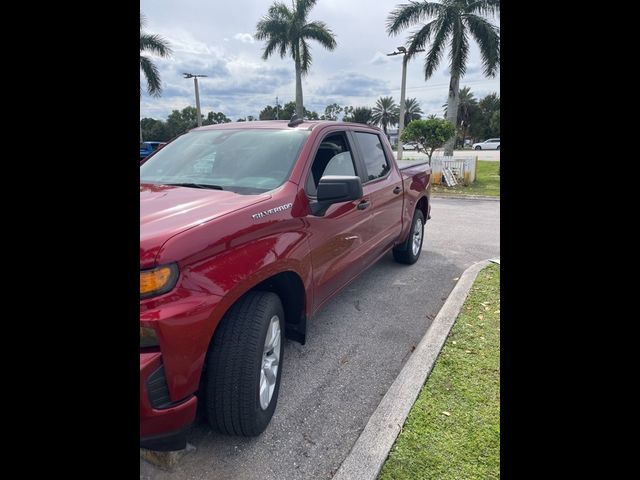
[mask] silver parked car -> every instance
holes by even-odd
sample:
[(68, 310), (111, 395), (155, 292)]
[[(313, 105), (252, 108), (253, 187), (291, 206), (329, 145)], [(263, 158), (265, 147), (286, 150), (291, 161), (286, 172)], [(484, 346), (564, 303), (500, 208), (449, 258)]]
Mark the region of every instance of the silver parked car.
[(500, 138), (491, 138), (484, 141), (485, 142), (476, 143), (472, 146), (474, 150), (500, 150)]

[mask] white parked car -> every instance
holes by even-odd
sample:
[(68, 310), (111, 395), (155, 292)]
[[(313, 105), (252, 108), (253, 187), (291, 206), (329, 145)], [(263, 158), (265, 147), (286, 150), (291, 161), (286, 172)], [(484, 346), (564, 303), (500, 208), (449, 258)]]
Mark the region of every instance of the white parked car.
[(403, 150), (417, 150), (418, 148), (418, 147), (417, 143), (413, 142), (408, 142), (410, 143), (403, 144)]
[(474, 150), (500, 150), (500, 138), (492, 138), (484, 141), (485, 142), (476, 143), (472, 146)]

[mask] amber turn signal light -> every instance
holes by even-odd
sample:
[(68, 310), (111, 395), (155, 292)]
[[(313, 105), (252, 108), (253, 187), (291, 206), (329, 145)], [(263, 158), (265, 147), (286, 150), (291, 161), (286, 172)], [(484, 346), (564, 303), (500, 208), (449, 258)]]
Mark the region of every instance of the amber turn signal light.
[(144, 298), (165, 293), (174, 287), (178, 277), (178, 270), (177, 265), (173, 264), (149, 270), (140, 271), (140, 297)]

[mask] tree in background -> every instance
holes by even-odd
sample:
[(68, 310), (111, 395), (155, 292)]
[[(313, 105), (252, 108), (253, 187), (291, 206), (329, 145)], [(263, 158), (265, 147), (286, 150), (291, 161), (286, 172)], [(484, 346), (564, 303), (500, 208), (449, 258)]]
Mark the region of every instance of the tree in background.
[(173, 138), (186, 132), (193, 128), (197, 127), (197, 108), (190, 106), (188, 106), (180, 111), (174, 109), (167, 119), (167, 125), (171, 138)]
[[(408, 58), (414, 57), (418, 50), (430, 45), (425, 57), (425, 80), (429, 79), (436, 72), (447, 46), (449, 50), (449, 62), (450, 78), (448, 98), (447, 102), (449, 106), (447, 119), (453, 126), (457, 125), (459, 83), (465, 73), (469, 52), (469, 37), (474, 38), (479, 47), (485, 76), (494, 77), (498, 70), (500, 62), (500, 29), (483, 17), (499, 14), (500, 0), (441, 0), (440, 3), (428, 1), (415, 1), (397, 6), (390, 14), (387, 21), (387, 31), (389, 35), (396, 34), (410, 26), (423, 23), (424, 19), (431, 19), (418, 30), (410, 35), (408, 45)], [(454, 138), (451, 138), (445, 146), (445, 155), (453, 155)]]
[(348, 111), (343, 118), (343, 122), (351, 122), (365, 124), (370, 124), (373, 122), (372, 117), (372, 109), (367, 107), (347, 107), (344, 111)]
[[(500, 96), (496, 93), (491, 93), (479, 101), (479, 106), (482, 117), (484, 121), (479, 136), (481, 139), (485, 139), (493, 137), (499, 137), (500, 135), (499, 119), (500, 115)], [(496, 120), (493, 119), (495, 115)]]
[(423, 113), (419, 104), (415, 98), (406, 98), (405, 101), (405, 111), (404, 126), (408, 125), (411, 121), (421, 119), (421, 116)]
[(372, 110), (372, 119), (373, 123), (382, 127), (385, 134), (388, 138), (387, 127), (397, 124), (399, 121), (399, 108), (392, 97), (380, 97), (377, 101), (375, 106)]
[[(270, 105), (267, 105), (259, 114), (259, 120), (274, 120), (278, 117), (276, 117), (277, 113), (281, 113), (282, 108), (281, 110), (280, 108), (278, 112), (276, 112), (276, 108)], [(281, 115), (278, 115), (280, 118), (281, 120)]]
[[(469, 87), (463, 87), (459, 92), (458, 110), (456, 127), (460, 136), (460, 143), (464, 148), (464, 141), (470, 125), (475, 125), (477, 122), (482, 120), (480, 116), (480, 110), (477, 99), (474, 96)], [(443, 106), (445, 114), (445, 119), (447, 116), (448, 105), (446, 102)]]
[(308, 40), (315, 40), (323, 47), (330, 51), (335, 49), (337, 45), (334, 35), (325, 22), (319, 21), (308, 22), (307, 18), (312, 8), (318, 0), (292, 0), (291, 8), (280, 2), (274, 2), (264, 17), (257, 23), (255, 39), (267, 41), (263, 53), (263, 59), (267, 60), (276, 50), (283, 59), (289, 53), (295, 62), (296, 90), (295, 110), (299, 117), (304, 117), (304, 106), (302, 88), (302, 76), (308, 74), (312, 59)]
[[(280, 120), (290, 120), (296, 110), (296, 103), (292, 101), (285, 104), (280, 108), (279, 117)], [(304, 118), (311, 120), (318, 120), (319, 118), (317, 112), (306, 110), (308, 109), (304, 108)]]
[(164, 121), (151, 118), (143, 118), (140, 122), (142, 131), (145, 138), (152, 139), (153, 141), (157, 141), (166, 142), (172, 138), (167, 127), (167, 125)]
[[(167, 41), (160, 36), (146, 33), (142, 30), (145, 24), (145, 16), (140, 12), (140, 67), (145, 77), (147, 84), (147, 91), (150, 96), (159, 97), (162, 92), (162, 88), (160, 76), (157, 67), (148, 56), (142, 54), (148, 52), (164, 58), (171, 56), (172, 52)], [(140, 94), (142, 94), (142, 86), (140, 86)]]
[(431, 119), (427, 120), (414, 120), (404, 129), (401, 135), (402, 142), (416, 142), (418, 145), (418, 151), (424, 151), (428, 156), (430, 165), (433, 152), (437, 149), (441, 147), (456, 134), (456, 129), (451, 123), (444, 119)]
[(232, 121), (224, 113), (220, 112), (209, 112), (207, 116), (202, 123), (204, 125), (209, 125), (225, 123), (229, 123)]
[(326, 106), (324, 114), (319, 118), (322, 120), (326, 120), (337, 121), (338, 117), (344, 110), (341, 106), (334, 102), (333, 104)]
[[(143, 118), (141, 121), (141, 130), (145, 138), (155, 141), (168, 141), (188, 131), (193, 128), (197, 127), (197, 109), (189, 106), (180, 111), (174, 109), (165, 121), (149, 118)], [(208, 125), (232, 122), (223, 112), (209, 112), (207, 116), (203, 120), (203, 125)]]

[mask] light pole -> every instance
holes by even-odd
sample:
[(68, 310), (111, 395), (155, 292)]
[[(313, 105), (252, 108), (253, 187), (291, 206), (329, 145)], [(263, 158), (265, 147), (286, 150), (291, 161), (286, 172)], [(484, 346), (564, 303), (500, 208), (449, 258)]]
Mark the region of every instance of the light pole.
[[(387, 54), (387, 56), (393, 56), (401, 54), (403, 55), (402, 70), (401, 95), (400, 104), (400, 112), (398, 134), (397, 159), (401, 161), (403, 152), (403, 146), (401, 138), (401, 135), (404, 128), (405, 112), (405, 101), (406, 79), (406, 68), (408, 60), (407, 51), (405, 47), (401, 46), (397, 47), (397, 51)], [(421, 52), (425, 49), (419, 49), (414, 52)]]
[(202, 126), (202, 122), (200, 106), (199, 92), (198, 83), (198, 77), (207, 77), (207, 75), (194, 74), (188, 73), (184, 73), (185, 77), (183, 78), (194, 78), (195, 94), (196, 101), (197, 117), (197, 123), (198, 127)]

